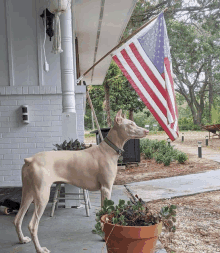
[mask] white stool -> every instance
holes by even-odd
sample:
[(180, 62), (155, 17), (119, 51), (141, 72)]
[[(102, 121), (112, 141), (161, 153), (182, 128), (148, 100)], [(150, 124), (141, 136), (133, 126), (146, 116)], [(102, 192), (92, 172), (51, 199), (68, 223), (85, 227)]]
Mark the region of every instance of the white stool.
[[(64, 195), (75, 195), (80, 196), (78, 195), (83, 195), (83, 199), (81, 198), (77, 198), (77, 200), (84, 200), (85, 203), (86, 215), (88, 217), (90, 216), (89, 211), (90, 208), (91, 210), (91, 203), (89, 198), (89, 194), (88, 190), (83, 189), (83, 193), (63, 193)], [(65, 199), (65, 196), (64, 197), (60, 197), (61, 185), (61, 183), (57, 183), (56, 186), (55, 193), (53, 199), (52, 207), (50, 216), (53, 217), (55, 209), (59, 208), (58, 207), (58, 204), (60, 199)], [(70, 200), (74, 200), (76, 199), (72, 199)]]

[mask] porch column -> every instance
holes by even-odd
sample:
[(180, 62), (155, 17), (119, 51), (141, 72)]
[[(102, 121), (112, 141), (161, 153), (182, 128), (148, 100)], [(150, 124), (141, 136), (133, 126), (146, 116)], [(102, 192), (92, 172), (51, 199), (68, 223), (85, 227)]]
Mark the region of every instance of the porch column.
[[(61, 40), (63, 52), (60, 55), (61, 76), (62, 98), (62, 107), (63, 111), (62, 116), (62, 137), (63, 141), (66, 140), (73, 139), (73, 140), (77, 139), (77, 120), (75, 108), (75, 82), (76, 78), (74, 78), (75, 72), (75, 64), (73, 63), (75, 55), (73, 55), (72, 27), (71, 8), (68, 11), (60, 16), (61, 36)], [(65, 208), (70, 208), (73, 206), (80, 206), (80, 200), (67, 200), (72, 197), (66, 196), (65, 203)], [(66, 184), (65, 187), (65, 193), (79, 193), (80, 189), (74, 186)], [(74, 198), (78, 198), (75, 195)]]

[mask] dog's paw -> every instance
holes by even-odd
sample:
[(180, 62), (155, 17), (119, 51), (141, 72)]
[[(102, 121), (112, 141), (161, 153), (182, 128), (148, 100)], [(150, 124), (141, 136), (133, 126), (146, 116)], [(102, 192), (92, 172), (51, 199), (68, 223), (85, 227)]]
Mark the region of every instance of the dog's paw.
[(37, 253), (50, 253), (50, 249), (49, 251), (46, 247), (42, 247), (40, 251), (37, 251)]
[(22, 240), (21, 242), (20, 240), (20, 243), (25, 244), (30, 242), (31, 240), (32, 239), (28, 237), (24, 237)]

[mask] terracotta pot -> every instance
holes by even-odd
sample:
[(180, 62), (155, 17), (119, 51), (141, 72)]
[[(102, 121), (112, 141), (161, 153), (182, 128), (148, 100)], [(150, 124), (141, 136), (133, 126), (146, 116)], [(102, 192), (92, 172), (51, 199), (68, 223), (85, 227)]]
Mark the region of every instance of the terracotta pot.
[(101, 217), (101, 221), (104, 225), (103, 231), (105, 232), (105, 240), (107, 245), (108, 253), (120, 253), (124, 252), (129, 253), (154, 253), (156, 244), (158, 237), (162, 230), (162, 221), (158, 224), (150, 226), (123, 226), (111, 224), (106, 222), (108, 215), (104, 215)]

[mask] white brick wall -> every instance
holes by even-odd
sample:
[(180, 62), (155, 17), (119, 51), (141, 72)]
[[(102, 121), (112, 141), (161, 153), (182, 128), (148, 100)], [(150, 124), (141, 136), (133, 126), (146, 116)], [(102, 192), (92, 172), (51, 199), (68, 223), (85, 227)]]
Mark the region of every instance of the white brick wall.
[[(21, 186), (21, 169), (24, 163), (24, 159), (42, 151), (46, 151), (54, 149), (53, 144), (61, 143), (62, 139), (62, 98), (61, 94), (51, 94), (49, 95), (38, 94), (34, 95), (0, 95), (0, 177), (0, 186)], [(85, 91), (85, 87), (76, 87), (76, 105), (78, 138), (80, 142), (84, 141), (84, 113)], [(22, 122), (21, 105), (28, 105), (29, 117), (30, 124), (25, 124)]]
[[(62, 99), (61, 95), (54, 94), (56, 95), (18, 95), (0, 96), (0, 155), (0, 186), (21, 186), (21, 169), (23, 164), (24, 158), (29, 157), (38, 152), (54, 149), (53, 144), (60, 143), (62, 134), (62, 124), (61, 120), (62, 110)], [(28, 105), (30, 124), (23, 124), (21, 116), (21, 105)]]

